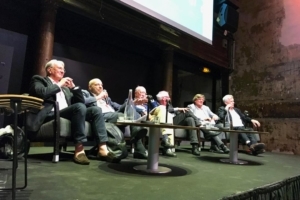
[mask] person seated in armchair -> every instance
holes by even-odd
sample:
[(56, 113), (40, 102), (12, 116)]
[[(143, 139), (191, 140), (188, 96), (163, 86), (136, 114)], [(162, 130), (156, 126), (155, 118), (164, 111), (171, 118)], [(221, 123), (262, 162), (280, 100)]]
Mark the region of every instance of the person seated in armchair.
[[(80, 88), (74, 84), (73, 79), (69, 77), (64, 77), (65, 73), (65, 67), (64, 62), (53, 59), (46, 63), (45, 68), (47, 77), (35, 75), (31, 79), (29, 91), (29, 95), (44, 99), (57, 101), (59, 105), (59, 109), (60, 117), (65, 118), (71, 121), (71, 130), (74, 137), (75, 147), (74, 162), (78, 164), (88, 165), (90, 162), (85, 153), (84, 149), (83, 142), (87, 141), (86, 136), (84, 132), (85, 128), (85, 121), (90, 121), (93, 128), (93, 132), (96, 136), (96, 141), (99, 147), (98, 158), (110, 162), (119, 162), (119, 160), (115, 158), (114, 154), (108, 151), (106, 144), (108, 138), (101, 109), (97, 107), (93, 107), (87, 108), (84, 103), (84, 99)], [(44, 116), (36, 115), (41, 119), (37, 120), (42, 124), (55, 118), (53, 105), (49, 105), (44, 109), (48, 109)]]
[[(168, 105), (168, 111), (172, 116), (173, 124), (176, 125), (188, 126), (197, 127), (201, 126), (201, 122), (200, 121), (189, 109), (190, 108), (183, 108), (175, 107), (175, 108), (171, 105), (170, 100), (169, 93), (166, 91), (160, 91), (156, 96), (158, 101), (161, 106), (167, 107)], [(197, 138), (197, 134), (196, 130), (188, 130), (188, 134), (190, 139), (190, 143), (192, 146), (192, 154), (195, 155), (199, 156), (200, 155), (199, 148), (199, 143)], [(155, 115), (161, 116), (163, 115), (158, 113)]]
[(212, 131), (202, 130), (202, 131), (204, 135), (205, 139), (209, 139), (211, 142), (210, 152), (223, 153), (229, 153), (229, 150), (221, 140), (221, 139), (217, 136), (223, 132), (218, 131), (218, 128), (215, 127), (215, 121), (219, 120), (219, 118), (216, 114), (211, 111), (209, 107), (203, 104), (205, 100), (205, 96), (202, 94), (196, 94), (193, 99), (193, 104), (188, 105), (188, 108), (193, 112), (196, 117), (198, 117), (201, 122), (202, 126), (206, 126), (204, 125), (209, 124), (217, 131)]
[[(137, 86), (135, 89), (134, 97), (133, 102), (135, 106), (134, 109), (135, 107), (134, 119), (136, 120), (145, 115), (147, 115), (147, 104), (148, 100), (146, 91), (145, 87), (141, 86)], [(139, 151), (135, 151), (134, 154), (134, 158), (143, 159), (147, 159), (148, 157), (148, 152), (145, 148), (141, 140), (142, 137), (138, 137), (138, 140), (134, 140), (135, 147), (139, 149)], [(124, 104), (121, 105), (119, 109), (119, 112), (124, 112), (125, 110), (127, 100), (126, 98)], [(132, 128), (138, 128), (133, 126)], [(148, 132), (146, 132), (145, 137), (147, 133)], [(144, 127), (142, 130), (145, 129)], [(133, 131), (132, 129), (131, 132)]]
[[(117, 103), (112, 101), (110, 97), (108, 95), (107, 91), (103, 89), (103, 84), (101, 80), (97, 78), (95, 78), (89, 81), (89, 91), (85, 90), (82, 90), (82, 91), (87, 107), (93, 106), (97, 106), (101, 108), (102, 110), (103, 116), (105, 121), (112, 123), (117, 122), (119, 116), (124, 116), (123, 112), (119, 112), (121, 105)], [(145, 152), (145, 148), (141, 140), (142, 138), (146, 136), (148, 130), (145, 128), (134, 126), (130, 126), (131, 132), (131, 138), (132, 136), (131, 142), (134, 143), (135, 147), (135, 151), (133, 155), (134, 158), (147, 158), (147, 154), (143, 153)], [(139, 156), (140, 154), (144, 155), (146, 156)], [(120, 127), (121, 130), (124, 127)]]
[[(246, 129), (244, 124), (247, 123), (251, 123), (256, 127), (260, 127), (260, 124), (258, 120), (252, 119), (241, 112), (241, 110), (235, 107), (234, 98), (232, 95), (228, 94), (223, 97), (223, 101), (226, 106), (223, 106), (218, 109), (219, 123), (224, 123), (228, 121), (232, 124), (233, 130), (249, 130), (249, 128)], [(256, 155), (264, 152), (265, 144), (263, 143), (257, 143), (256, 139), (255, 139), (253, 134), (240, 133), (238, 136), (240, 141), (245, 144), (249, 147), (250, 151), (253, 155)]]
[[(134, 101), (136, 111), (140, 114), (138, 115), (142, 116), (147, 115), (148, 110), (150, 111), (159, 106), (159, 103), (153, 99), (154, 98), (150, 95), (147, 95), (147, 93), (145, 87), (141, 86), (138, 86), (135, 88)], [(177, 155), (170, 149), (174, 146), (169, 139), (167, 134), (165, 131), (166, 135), (163, 135), (162, 141), (161, 144), (163, 148), (163, 155), (171, 157), (175, 157)], [(149, 108), (147, 107), (150, 106)]]

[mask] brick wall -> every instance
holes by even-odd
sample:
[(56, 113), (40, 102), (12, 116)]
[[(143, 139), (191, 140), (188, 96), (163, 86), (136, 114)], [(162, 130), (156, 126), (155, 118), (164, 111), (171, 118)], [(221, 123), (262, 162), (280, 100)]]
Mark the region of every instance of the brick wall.
[(235, 101), (242, 110), (246, 109), (249, 110), (253, 117), (262, 122), (262, 130), (270, 132), (262, 137), (267, 146), (267, 150), (293, 153), (300, 154), (300, 132), (298, 131), (300, 123), (300, 66), (300, 13), (298, 10), (300, 7), (300, 1), (290, 0), (270, 0), (266, 1), (256, 0), (239, 0), (239, 12), (240, 14), (238, 31), (234, 35), (236, 42), (236, 52), (235, 69), (230, 78), (230, 91), (235, 97)]

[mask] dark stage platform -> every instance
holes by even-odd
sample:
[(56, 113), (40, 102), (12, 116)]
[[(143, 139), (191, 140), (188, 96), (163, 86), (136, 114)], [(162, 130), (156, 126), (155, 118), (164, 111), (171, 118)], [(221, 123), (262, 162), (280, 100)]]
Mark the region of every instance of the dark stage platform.
[[(31, 147), (28, 163), (29, 170), (28, 179), (28, 187), (23, 191), (17, 194), (17, 199), (44, 200), (113, 200), (119, 199), (124, 200), (134, 199), (139, 200), (158, 200), (162, 199), (181, 200), (194, 199), (213, 200), (239, 193), (299, 175), (300, 156), (289, 155), (273, 153), (268, 152), (257, 157), (241, 153), (239, 154), (239, 158), (250, 162), (246, 165), (233, 165), (220, 162), (220, 158), (228, 158), (229, 155), (213, 153), (203, 150), (200, 157), (193, 156), (188, 149), (191, 146), (177, 148), (177, 158), (171, 158), (160, 156), (160, 165), (171, 168), (172, 172), (165, 174), (148, 174), (135, 171), (133, 167), (140, 164), (145, 164), (147, 161), (141, 160), (133, 159), (131, 154), (119, 164), (114, 164), (93, 160), (89, 166), (83, 166), (72, 163), (72, 152), (62, 153), (60, 162), (56, 164), (51, 163), (51, 147)], [(23, 162), (21, 161), (18, 170), (18, 185), (22, 185), (23, 177)], [(4, 172), (8, 174), (8, 180), (5, 186), (9, 187), (11, 186), (9, 170), (0, 170), (2, 177)], [(0, 161), (0, 168), (11, 167), (11, 162)], [(8, 193), (2, 191), (0, 194), (0, 199), (10, 199)], [(70, 151), (73, 148), (68, 147)]]

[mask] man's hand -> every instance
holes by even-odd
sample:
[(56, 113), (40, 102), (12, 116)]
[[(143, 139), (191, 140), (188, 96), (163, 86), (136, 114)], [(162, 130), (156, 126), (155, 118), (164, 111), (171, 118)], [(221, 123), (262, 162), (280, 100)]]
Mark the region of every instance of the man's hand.
[(147, 103), (148, 101), (148, 99), (146, 98), (141, 98), (137, 99), (133, 99), (135, 100), (133, 101), (135, 105), (142, 105)]
[(227, 111), (232, 108), (233, 108), (233, 105), (231, 104), (227, 104), (225, 108), (226, 112)]
[(59, 83), (56, 84), (60, 87), (66, 87), (71, 88), (75, 87), (75, 84), (73, 83), (73, 79), (69, 77), (65, 77), (61, 79)]
[(216, 120), (215, 121), (219, 119), (220, 118), (216, 115), (213, 115), (212, 120)]
[(251, 120), (251, 121), (255, 128), (256, 127), (260, 127), (260, 122), (254, 119)]
[(178, 112), (179, 111), (186, 113), (184, 112), (189, 111), (189, 108), (178, 108)]
[(95, 98), (98, 100), (104, 99), (108, 97), (108, 92), (107, 94), (106, 90), (104, 90)]

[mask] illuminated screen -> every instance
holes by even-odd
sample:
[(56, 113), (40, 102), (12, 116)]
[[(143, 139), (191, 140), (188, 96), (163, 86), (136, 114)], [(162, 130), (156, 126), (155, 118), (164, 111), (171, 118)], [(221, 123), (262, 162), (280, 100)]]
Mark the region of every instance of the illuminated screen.
[(175, 27), (193, 36), (210, 44), (212, 44), (213, 18), (213, 0), (118, 0), (125, 4), (151, 16)]

